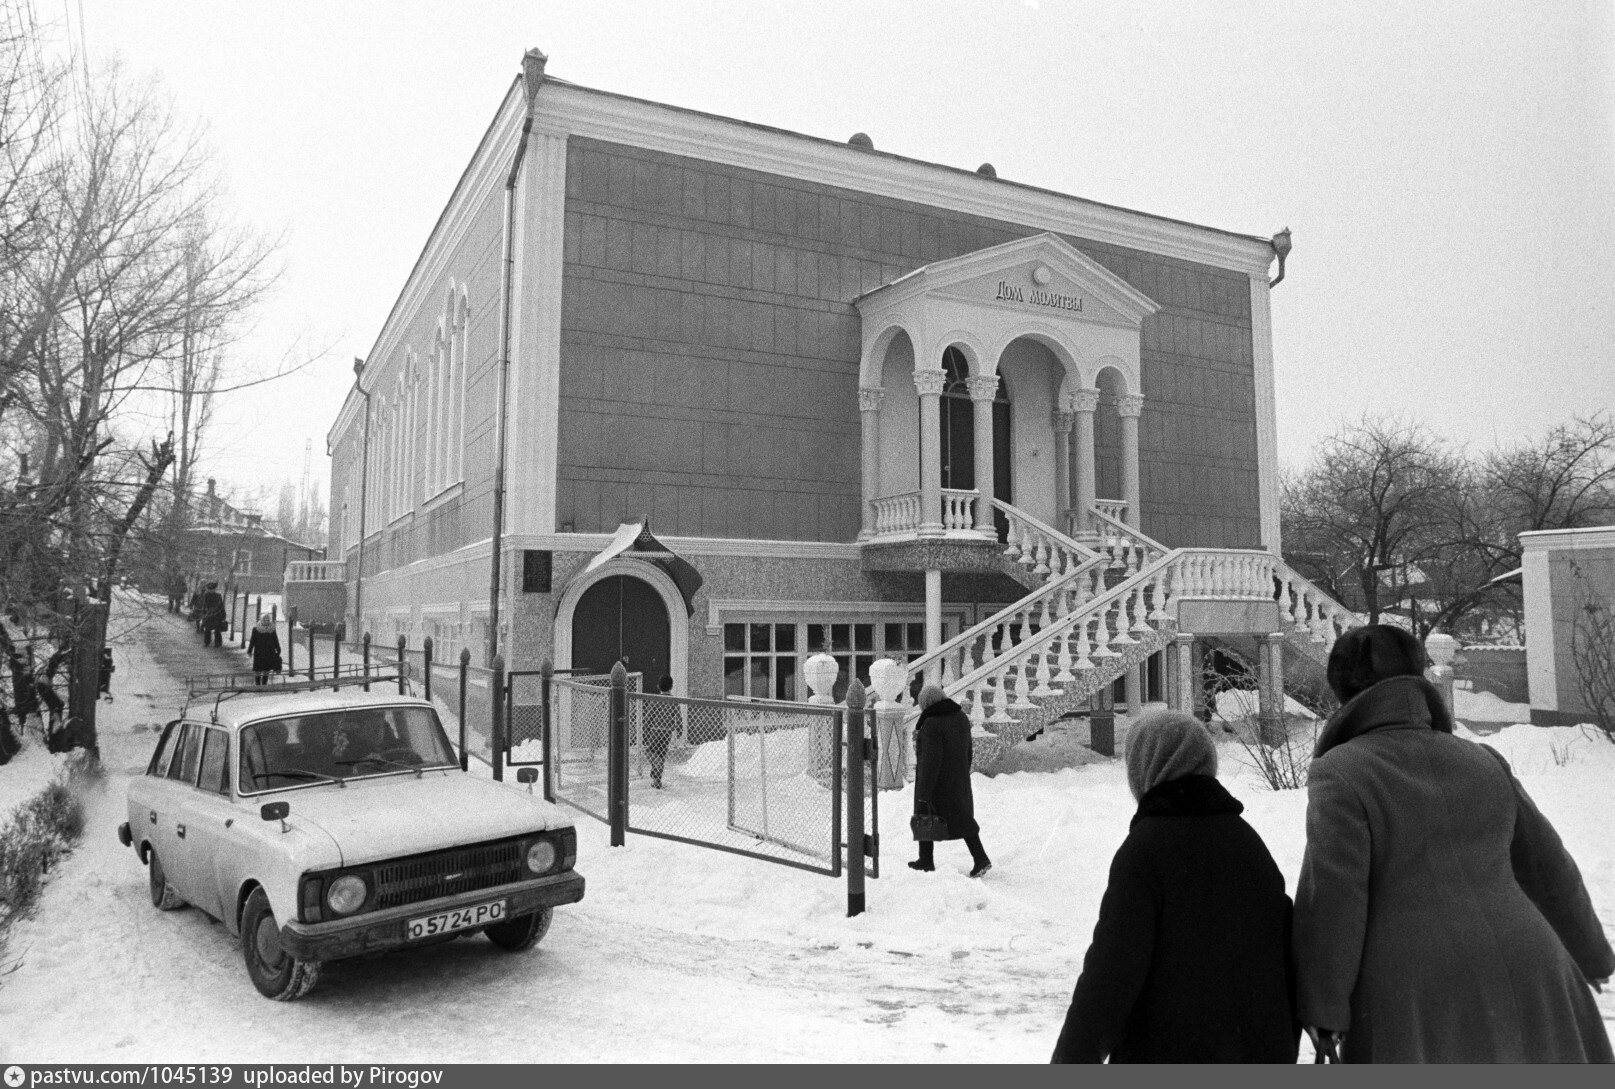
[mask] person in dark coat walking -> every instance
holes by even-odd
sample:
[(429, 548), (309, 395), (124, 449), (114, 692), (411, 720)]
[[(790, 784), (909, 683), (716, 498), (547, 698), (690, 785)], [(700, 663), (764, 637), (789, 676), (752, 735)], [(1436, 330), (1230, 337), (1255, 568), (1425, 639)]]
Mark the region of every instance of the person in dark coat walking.
[(1553, 829), (1494, 749), (1453, 736), (1453, 722), (1439, 690), (1423, 678), (1425, 650), (1411, 634), (1392, 626), (1370, 625), (1343, 633), (1330, 651), (1327, 680), (1344, 705), (1329, 719), (1317, 742), (1308, 780), (1307, 844), (1297, 891), (1294, 928), (1299, 1014), (1315, 1040), (1339, 1045), (1342, 1062), (1612, 1062), (1611, 1045), (1591, 990), (1608, 981), (1615, 959), (1577, 868)]
[[(652, 784), (655, 789), (663, 789), (662, 780), (667, 752), (673, 735), (677, 729), (680, 705), (671, 702), (651, 701), (645, 705), (643, 728), (643, 742), (645, 755), (652, 775)], [(660, 679), (658, 690), (661, 695), (670, 697), (674, 684), (672, 676), (665, 675)]]
[[(973, 752), (970, 721), (958, 704), (947, 698), (940, 687), (928, 684), (918, 693), (917, 702), (921, 712), (915, 730), (916, 770), (914, 813), (933, 812), (944, 819), (948, 828), (947, 839), (963, 839), (974, 863), (969, 877), (981, 877), (993, 866), (979, 839), (979, 826), (974, 816), (973, 795), (970, 779)], [(932, 841), (919, 841), (919, 858), (909, 863), (910, 868), (926, 872), (935, 870)]]
[(251, 656), (256, 685), (266, 685), (270, 673), (280, 673), (283, 664), (281, 646), (271, 613), (259, 616), (249, 637), (247, 649)]
[(202, 630), (204, 646), (222, 646), (223, 633), (228, 626), (225, 602), (216, 582), (209, 581), (203, 591), (200, 604)]
[(1293, 1009), (1289, 949), (1291, 902), (1284, 889), (1284, 879), (1259, 835), (1240, 817), (1243, 807), (1216, 779), (1217, 751), (1205, 726), (1184, 712), (1161, 710), (1143, 714), (1127, 733), (1126, 759), (1129, 787), (1139, 803), (1127, 836), (1114, 857), (1093, 936), (1051, 1062), (1295, 1063), (1301, 1029)]

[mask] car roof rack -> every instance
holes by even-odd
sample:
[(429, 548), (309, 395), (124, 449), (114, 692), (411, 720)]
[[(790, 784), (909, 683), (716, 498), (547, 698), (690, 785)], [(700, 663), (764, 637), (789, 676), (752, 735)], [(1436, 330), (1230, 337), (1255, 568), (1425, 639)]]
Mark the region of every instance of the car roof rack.
[(280, 680), (281, 674), (270, 674), (263, 685), (256, 682), (258, 674), (252, 672), (191, 676), (185, 678), (187, 697), (180, 716), (188, 714), (191, 702), (198, 697), (211, 695), (215, 697), (211, 720), (217, 722), (219, 705), (226, 699), (238, 695), (268, 695), (338, 689), (362, 685), (385, 684), (402, 685), (407, 688), (406, 695), (414, 695), (412, 672), (408, 662), (389, 663), (386, 671), (366, 673), (360, 665), (316, 667), (313, 680)]

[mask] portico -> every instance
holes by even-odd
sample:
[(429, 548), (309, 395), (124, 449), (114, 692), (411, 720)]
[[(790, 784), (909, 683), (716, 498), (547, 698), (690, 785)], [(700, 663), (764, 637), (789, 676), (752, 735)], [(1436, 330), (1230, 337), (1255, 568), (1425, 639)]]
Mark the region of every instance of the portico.
[[(997, 537), (994, 500), (1008, 503), (1080, 540), (1094, 534), (1094, 505), (1136, 528), (1140, 518), (1139, 421), (1144, 405), (1140, 374), (1140, 322), (1159, 308), (1155, 302), (1055, 235), (1040, 234), (923, 267), (856, 299), (863, 330), (860, 380), (863, 450), (863, 518), (858, 540), (873, 542), (919, 538), (990, 539)], [(1100, 463), (1095, 416), (1104, 409), (1119, 417), (1119, 494), (1100, 499)]]

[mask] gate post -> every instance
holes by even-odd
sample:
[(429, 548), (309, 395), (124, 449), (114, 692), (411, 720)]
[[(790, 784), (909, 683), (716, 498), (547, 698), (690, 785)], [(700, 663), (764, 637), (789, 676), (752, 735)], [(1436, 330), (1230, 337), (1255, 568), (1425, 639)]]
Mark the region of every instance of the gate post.
[(426, 636), (423, 643), (423, 671), (424, 697), (429, 703), (432, 698), (431, 692), (432, 684), (432, 667), (434, 644), (433, 637)]
[(613, 666), (610, 673), (608, 737), (608, 811), (610, 819), (610, 846), (625, 846), (627, 822), (628, 750), (628, 723), (627, 672), (620, 659)]
[(397, 641), (396, 664), (398, 676), (397, 682), (399, 695), (405, 694), (406, 688), (406, 675), (408, 667), (406, 658), (407, 644), (407, 635), (400, 634)]
[(286, 653), (285, 668), (288, 679), (295, 681), (295, 629), (297, 617), (297, 609), (294, 605), (287, 609), (286, 619), (288, 630), (286, 644)]
[[(334, 682), (340, 678), (340, 660), (341, 648), (345, 638), (345, 621), (340, 621), (333, 627), (333, 658), (332, 677)], [(311, 628), (309, 635), (310, 667), (310, 680), (315, 679), (315, 648), (314, 633)]]
[(542, 780), (543, 796), (546, 801), (554, 802), (551, 760), (552, 732), (551, 702), (552, 684), (554, 669), (552, 661), (546, 657), (540, 665), (541, 685), (541, 719), (540, 734), (542, 757)]
[(460, 752), (460, 764), (462, 772), (468, 770), (466, 703), (467, 695), (468, 673), (471, 656), (469, 648), (462, 648), (459, 659), (458, 713)]
[(505, 758), (504, 690), (505, 684), (505, 663), (502, 655), (496, 655), (492, 664), (492, 675), (490, 687), (491, 719), (492, 774), (495, 781), (503, 781)]
[(850, 918), (865, 911), (864, 825), (865, 759), (865, 689), (855, 676), (850, 682), (846, 698), (846, 765), (847, 914)]
[(362, 634), (361, 645), (362, 672), (364, 677), (363, 690), (368, 693), (370, 689), (368, 678), (370, 670), (370, 651), (372, 639), (370, 633), (367, 631)]

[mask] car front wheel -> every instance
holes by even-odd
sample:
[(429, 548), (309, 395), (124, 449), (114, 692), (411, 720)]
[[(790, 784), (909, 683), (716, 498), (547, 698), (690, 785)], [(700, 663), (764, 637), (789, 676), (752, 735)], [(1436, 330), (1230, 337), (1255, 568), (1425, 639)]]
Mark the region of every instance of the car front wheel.
[(255, 889), (248, 899), (242, 916), (241, 937), (244, 960), (249, 976), (259, 992), (269, 998), (279, 1001), (295, 1000), (308, 993), (318, 981), (321, 966), (319, 962), (296, 960), (285, 951), (280, 942), (280, 929), (274, 918), (268, 899), (262, 889)]
[(152, 848), (148, 853), (148, 871), (151, 903), (160, 910), (171, 911), (184, 906), (185, 902), (168, 882), (158, 853)]
[(523, 951), (538, 943), (547, 933), (553, 917), (553, 908), (546, 906), (531, 913), (515, 917), (487, 927), (484, 932), (496, 946), (508, 951)]

